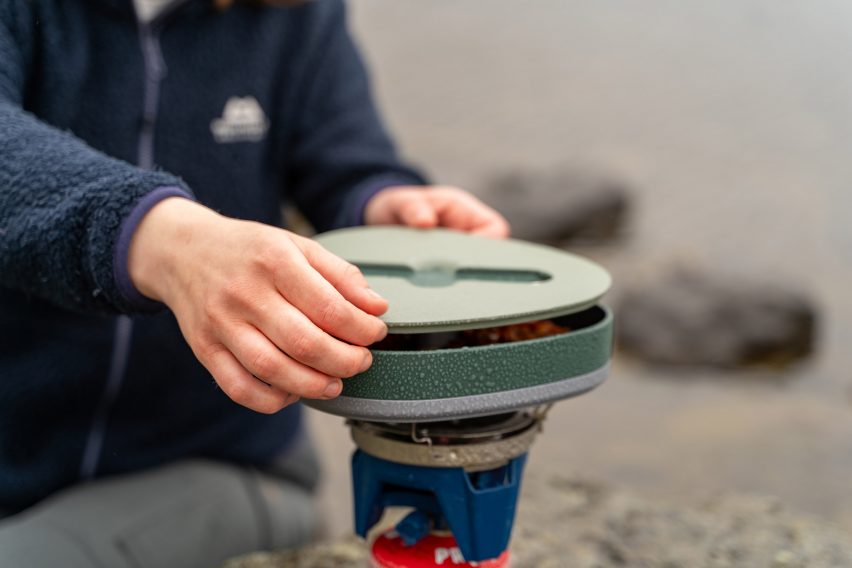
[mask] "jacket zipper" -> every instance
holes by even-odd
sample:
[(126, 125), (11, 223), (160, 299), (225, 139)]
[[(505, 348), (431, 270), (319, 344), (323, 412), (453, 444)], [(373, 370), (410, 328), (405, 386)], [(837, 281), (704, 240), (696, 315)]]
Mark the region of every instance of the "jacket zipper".
[[(109, 416), (125, 379), (133, 332), (133, 319), (125, 314), (116, 318), (113, 346), (106, 384), (98, 404), (86, 442), (80, 468), (80, 479), (91, 480), (96, 476), (102, 453)], [(177, 2), (152, 22), (139, 24), (139, 35), (144, 64), (144, 85), (142, 122), (139, 133), (137, 149), (137, 164), (141, 169), (154, 169), (154, 140), (158, 111), (161, 83), (167, 72), (161, 51), (158, 24), (184, 2)]]

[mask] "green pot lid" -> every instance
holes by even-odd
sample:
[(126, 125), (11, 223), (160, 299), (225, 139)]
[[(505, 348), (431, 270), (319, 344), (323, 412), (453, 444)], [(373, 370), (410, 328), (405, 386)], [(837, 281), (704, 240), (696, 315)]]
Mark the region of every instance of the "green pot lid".
[(497, 326), (556, 317), (592, 307), (610, 287), (611, 277), (602, 267), (588, 260), (558, 249), (511, 239), (496, 240), (443, 229), (422, 230), (402, 227), (356, 227), (328, 232), (317, 236), (316, 240), (331, 252), (360, 267), (373, 289), (389, 301), (389, 309), (383, 317), (391, 333), (427, 333)]

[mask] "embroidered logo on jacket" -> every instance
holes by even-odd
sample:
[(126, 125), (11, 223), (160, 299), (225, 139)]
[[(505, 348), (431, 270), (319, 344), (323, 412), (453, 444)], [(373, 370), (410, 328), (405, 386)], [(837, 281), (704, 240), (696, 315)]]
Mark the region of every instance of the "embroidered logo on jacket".
[(214, 119), (211, 123), (211, 131), (216, 142), (223, 143), (248, 142), (257, 142), (264, 137), (269, 126), (269, 121), (255, 97), (247, 97), (232, 97), (228, 99), (225, 105), (222, 117)]

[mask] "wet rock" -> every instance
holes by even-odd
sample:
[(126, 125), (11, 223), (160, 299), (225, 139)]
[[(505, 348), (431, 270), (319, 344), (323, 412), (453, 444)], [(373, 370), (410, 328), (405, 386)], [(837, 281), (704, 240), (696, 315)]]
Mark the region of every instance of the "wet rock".
[(652, 282), (624, 292), (618, 310), (618, 345), (621, 350), (644, 361), (657, 364), (730, 368), (756, 366), (784, 367), (810, 354), (813, 348), (817, 315), (813, 302), (802, 294), (776, 283), (744, 281), (740, 278), (689, 271), (677, 270)]
[[(533, 477), (526, 480), (511, 546), (512, 565), (518, 568), (606, 568), (629, 567), (658, 568), (730, 568), (753, 567), (780, 568), (847, 568), (852, 565), (852, 536), (824, 521), (789, 511), (775, 499), (748, 495), (729, 495), (686, 506), (647, 500), (627, 491), (615, 489), (598, 482), (566, 477), (547, 480)], [(353, 538), (332, 543), (322, 543), (294, 551), (252, 554), (231, 561), (222, 568), (364, 568), (367, 558), (366, 545)]]
[(570, 241), (594, 242), (611, 240), (622, 235), (629, 210), (629, 194), (626, 184), (618, 180), (584, 171), (534, 172), (517, 171), (496, 176), (481, 193), (485, 201), (503, 213), (511, 223), (514, 237), (549, 244), (560, 244)]

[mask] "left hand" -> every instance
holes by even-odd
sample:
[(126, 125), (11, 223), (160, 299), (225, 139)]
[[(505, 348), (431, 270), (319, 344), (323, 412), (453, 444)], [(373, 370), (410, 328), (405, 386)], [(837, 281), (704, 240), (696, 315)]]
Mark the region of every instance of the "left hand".
[(510, 226), (502, 215), (468, 192), (458, 188), (445, 186), (396, 186), (387, 188), (379, 192), (368, 201), (364, 214), (365, 224), (370, 225), (400, 224), (418, 228), (431, 228), (440, 227), (452, 229), (493, 238), (507, 238), (510, 233)]

